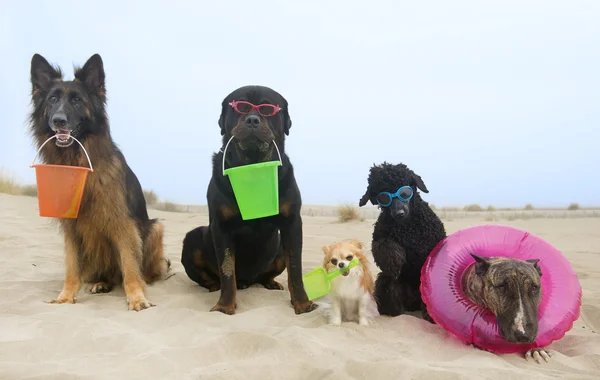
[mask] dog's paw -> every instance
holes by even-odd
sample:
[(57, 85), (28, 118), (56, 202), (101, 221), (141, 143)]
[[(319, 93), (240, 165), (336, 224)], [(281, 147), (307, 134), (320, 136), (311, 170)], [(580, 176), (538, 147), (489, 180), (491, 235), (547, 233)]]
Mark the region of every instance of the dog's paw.
[(212, 312), (217, 311), (227, 315), (234, 315), (235, 313), (236, 305), (221, 305), (217, 303), (210, 311)]
[(76, 303), (76, 297), (67, 297), (60, 295), (58, 298), (49, 300), (48, 299), (47, 303), (56, 304), (63, 304), (67, 303), (74, 304)]
[(208, 288), (207, 288), (209, 292), (214, 292), (220, 290), (220, 285), (218, 284), (212, 284), (208, 285)]
[(236, 286), (238, 290), (243, 290), (248, 288), (249, 287), (248, 283), (244, 282), (238, 282), (237, 286)]
[(339, 316), (331, 315), (329, 319), (329, 324), (333, 325), (334, 326), (340, 326), (342, 323), (341, 316), (337, 315)]
[(360, 317), (359, 320), (359, 325), (364, 326), (369, 326), (370, 322), (369, 321), (366, 317)]
[(56, 304), (66, 304), (64, 303), (74, 304), (77, 302), (76, 295), (78, 294), (67, 291), (63, 289), (57, 298), (46, 301), (47, 303)]
[(300, 314), (307, 313), (313, 311), (319, 306), (311, 301), (306, 301), (304, 302), (292, 302), (292, 304), (294, 308), (295, 314)]
[(140, 296), (141, 297), (137, 297), (129, 299), (128, 300), (128, 310), (133, 311), (139, 311), (147, 309), (156, 306), (153, 304), (144, 297)]
[(273, 280), (262, 284), (266, 289), (273, 290), (284, 290), (284, 286), (276, 281)]
[(111, 286), (107, 283), (103, 282), (99, 282), (95, 284), (90, 288), (90, 293), (95, 294), (104, 293), (108, 293), (112, 290), (112, 286)]
[(528, 350), (525, 354), (525, 358), (527, 362), (531, 359), (535, 360), (538, 364), (541, 364), (541, 360), (542, 358), (545, 362), (549, 362), (550, 358), (554, 355), (550, 352), (552, 351), (547, 350), (544, 348), (534, 348), (536, 349), (532, 349)]

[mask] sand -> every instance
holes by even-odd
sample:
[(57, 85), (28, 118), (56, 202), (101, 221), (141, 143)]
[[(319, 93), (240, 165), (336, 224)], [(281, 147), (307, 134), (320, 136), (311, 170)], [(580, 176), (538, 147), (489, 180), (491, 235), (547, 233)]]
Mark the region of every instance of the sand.
[[(600, 217), (538, 218), (497, 221), (525, 229), (547, 240), (564, 252), (577, 272), (584, 290), (581, 317), (563, 339), (550, 345), (555, 354), (550, 363), (527, 362), (518, 354), (498, 355), (478, 350), (459, 342), (440, 327), (410, 315), (374, 318), (368, 328), (349, 321), (338, 327), (328, 325), (326, 303), (312, 313), (296, 316), (290, 304), (285, 273), (278, 278), (286, 287), (286, 291), (271, 291), (258, 286), (238, 292), (238, 311), (234, 316), (208, 312), (219, 296), (218, 292), (209, 293), (188, 279), (179, 261), (182, 238), (187, 230), (207, 222), (206, 213), (175, 213), (150, 210), (150, 214), (163, 220), (166, 232), (165, 249), (173, 264), (173, 276), (148, 288), (147, 297), (158, 306), (141, 312), (128, 311), (121, 286), (109, 294), (90, 295), (87, 286), (80, 292), (78, 304), (54, 305), (43, 302), (57, 296), (63, 284), (63, 242), (55, 222), (37, 215), (37, 199), (0, 194), (0, 379), (317, 379), (496, 379), (600, 379)], [(345, 238), (360, 238), (370, 247), (373, 219), (341, 224), (330, 216), (304, 216), (303, 272), (319, 265), (322, 257), (320, 246)], [(448, 216), (444, 220), (448, 232), (486, 222), (483, 216), (471, 217), (463, 215), (453, 218)]]

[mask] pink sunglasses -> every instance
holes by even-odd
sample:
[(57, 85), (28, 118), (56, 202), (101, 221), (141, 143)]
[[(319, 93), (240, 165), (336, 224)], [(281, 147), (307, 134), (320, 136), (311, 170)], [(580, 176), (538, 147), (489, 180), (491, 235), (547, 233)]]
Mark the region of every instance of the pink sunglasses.
[(249, 102), (245, 101), (233, 101), (228, 104), (232, 106), (235, 111), (241, 114), (246, 114), (250, 112), (256, 108), (257, 112), (263, 116), (273, 116), (283, 109), (276, 105), (269, 104), (265, 104), (255, 105)]

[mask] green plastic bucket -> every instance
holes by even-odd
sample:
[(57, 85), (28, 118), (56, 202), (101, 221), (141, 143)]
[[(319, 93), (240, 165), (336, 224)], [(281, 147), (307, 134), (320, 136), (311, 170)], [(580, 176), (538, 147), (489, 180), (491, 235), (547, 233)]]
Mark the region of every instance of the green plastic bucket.
[(273, 141), (279, 157), (279, 161), (271, 161), (229, 168), (225, 170), (225, 160), (227, 147), (233, 138), (232, 136), (225, 147), (223, 154), (223, 175), (228, 176), (231, 183), (240, 213), (243, 220), (248, 220), (261, 218), (279, 214), (278, 167), (282, 165), (281, 155), (275, 142)]

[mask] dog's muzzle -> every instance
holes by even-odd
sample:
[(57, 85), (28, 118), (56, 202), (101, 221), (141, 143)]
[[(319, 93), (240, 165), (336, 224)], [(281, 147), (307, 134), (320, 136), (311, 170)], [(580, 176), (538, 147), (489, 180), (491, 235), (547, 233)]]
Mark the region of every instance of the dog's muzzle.
[(57, 112), (52, 116), (51, 125), (51, 129), (55, 132), (56, 136), (56, 140), (55, 144), (59, 147), (64, 148), (68, 147), (73, 144), (74, 141), (71, 137), (78, 128), (73, 129), (69, 127), (67, 117), (63, 112)]

